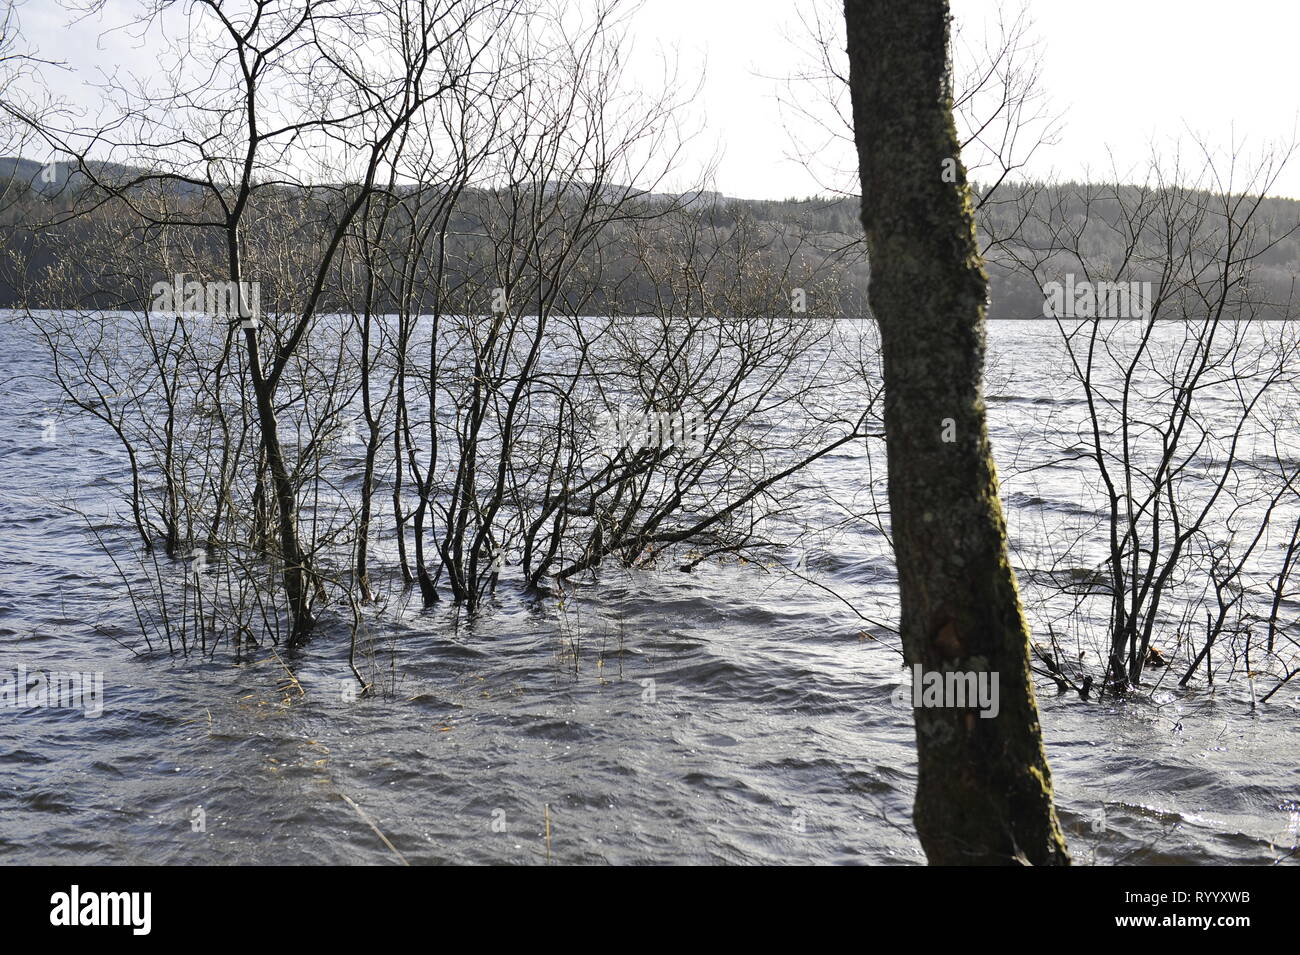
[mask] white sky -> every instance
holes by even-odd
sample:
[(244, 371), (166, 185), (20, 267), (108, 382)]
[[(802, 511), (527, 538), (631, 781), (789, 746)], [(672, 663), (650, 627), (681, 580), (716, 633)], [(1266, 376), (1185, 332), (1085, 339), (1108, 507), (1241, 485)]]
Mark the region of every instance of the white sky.
[[(1037, 176), (1084, 179), (1089, 168), (1101, 175), (1110, 170), (1109, 146), (1119, 170), (1140, 173), (1153, 143), (1167, 147), (1175, 138), (1197, 132), (1224, 151), (1234, 142), (1256, 155), (1268, 144), (1293, 141), (1300, 115), (1300, 77), (1297, 72), (1300, 37), (1300, 2), (1289, 0), (1139, 0), (1029, 0), (1029, 13), (1042, 44), (1044, 87), (1054, 113), (1064, 113), (1061, 139), (1028, 169)], [(797, 24), (793, 0), (647, 0), (638, 15), (637, 45), (677, 45), (683, 65), (708, 63), (700, 105), (707, 113), (707, 136), (726, 150), (717, 174), (718, 187), (727, 194), (749, 198), (773, 198), (817, 192), (815, 181), (796, 163), (784, 159), (790, 150), (775, 101), (776, 83), (762, 76), (789, 73), (792, 47), (782, 27)], [(952, 0), (953, 15), (979, 32), (998, 6), (996, 0)], [(1297, 155), (1278, 181), (1275, 193), (1300, 198), (1300, 159)]]
[[(1078, 179), (1108, 175), (1112, 156), (1122, 179), (1138, 179), (1153, 144), (1166, 148), (1177, 138), (1199, 133), (1224, 155), (1235, 145), (1249, 157), (1295, 138), (1300, 120), (1300, 78), (1296, 77), (1297, 44), (1300, 39), (1300, 2), (1290, 0), (1098, 0), (1029, 0), (1029, 12), (1042, 45), (1044, 88), (1052, 111), (1064, 115), (1059, 143), (1039, 155), (1026, 172), (1036, 177)], [(796, 47), (788, 31), (799, 24), (795, 5), (815, 0), (646, 0), (633, 17), (633, 74), (653, 84), (661, 78), (660, 53), (675, 51), (684, 79), (705, 71), (700, 95), (690, 108), (701, 131), (688, 154), (695, 169), (720, 156), (713, 187), (730, 195), (749, 198), (776, 198), (820, 192), (815, 178), (790, 158), (793, 148), (776, 102), (781, 77), (796, 70)], [(28, 0), (21, 9), (24, 34), (43, 55), (67, 61), (87, 75), (116, 65), (147, 71), (149, 56), (120, 34), (100, 44), (95, 23), (67, 29), (67, 17), (52, 0)], [(952, 0), (957, 19), (979, 33), (998, 7), (998, 0)], [(1273, 193), (1300, 198), (1300, 155), (1279, 178)], [(52, 85), (75, 97), (75, 80), (64, 74)], [(111, 0), (112, 8), (134, 8), (124, 0)]]

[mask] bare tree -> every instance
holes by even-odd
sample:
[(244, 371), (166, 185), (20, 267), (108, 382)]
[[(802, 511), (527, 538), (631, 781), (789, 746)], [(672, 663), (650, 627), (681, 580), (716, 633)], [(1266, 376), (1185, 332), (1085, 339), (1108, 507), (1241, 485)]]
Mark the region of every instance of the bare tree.
[[(1244, 182), (1222, 181), (1214, 158), (1206, 151), (1198, 173), (1178, 157), (1168, 164), (1153, 159), (1148, 183), (1135, 187), (1106, 182), (1059, 189), (1053, 203), (1038, 202), (1031, 219), (1033, 238), (1015, 249), (1017, 264), (1046, 290), (1051, 282), (1078, 290), (1056, 322), (1066, 358), (1065, 376), (1075, 387), (1085, 413), (1079, 422), (1057, 422), (1062, 459), (1088, 462), (1103, 500), (1105, 544), (1090, 597), (1110, 601), (1107, 645), (1099, 649), (1105, 689), (1121, 691), (1142, 682), (1146, 666), (1173, 663), (1187, 644), (1182, 685), (1202, 663), (1212, 682), (1211, 655), (1221, 636), (1237, 633), (1249, 658), (1248, 615), (1263, 611), (1242, 589), (1263, 589), (1258, 563), (1268, 555), (1268, 530), (1280, 506), (1294, 499), (1293, 476), (1276, 466), (1283, 456), (1268, 449), (1276, 431), (1265, 424), (1278, 396), (1295, 387), (1297, 343), (1288, 324), (1256, 324), (1256, 320), (1291, 316), (1291, 305), (1252, 289), (1257, 263), (1298, 228), (1294, 223), (1272, 223), (1261, 210), (1285, 156), (1262, 162)], [(1098, 238), (1118, 239), (1121, 256), (1099, 252)], [(1116, 300), (1113, 290), (1140, 291), (1146, 282), (1151, 294)], [(1071, 564), (1093, 566), (1082, 547)]]

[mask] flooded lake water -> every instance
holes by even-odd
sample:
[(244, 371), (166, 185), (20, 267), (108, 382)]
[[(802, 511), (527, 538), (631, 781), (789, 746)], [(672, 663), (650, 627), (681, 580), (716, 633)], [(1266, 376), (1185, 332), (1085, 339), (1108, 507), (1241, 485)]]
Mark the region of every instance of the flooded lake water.
[[(419, 863), (924, 863), (910, 820), (916, 768), (910, 705), (900, 705), (898, 689), (909, 685), (894, 638), (866, 624), (822, 587), (755, 561), (702, 564), (695, 572), (617, 570), (565, 602), (528, 600), (504, 581), (495, 603), (471, 619), (446, 602), (429, 611), (392, 588), (373, 617), (364, 665), (380, 692), (350, 700), (345, 627), (329, 621), (303, 651), (255, 651), (251, 662), (138, 654), (138, 646), (111, 639), (133, 625), (112, 563), (89, 532), (118, 507), (126, 463), (96, 422), (62, 413), (39, 352), (19, 325), (0, 322), (0, 676), (15, 669), (103, 672), (103, 713), (92, 717), (72, 709), (0, 709), (0, 860), (9, 863), (289, 864)], [(1061, 818), (1077, 863), (1270, 865), (1300, 845), (1300, 682), (1252, 713), (1244, 678), (1207, 689), (1163, 689), (1148, 701), (1089, 703), (1040, 685), (1039, 702)], [(1041, 428), (1074, 407), (1056, 376), (1057, 333), (1047, 325), (1004, 323), (992, 327), (991, 426), (1021, 572), (1038, 565), (1043, 514), (1097, 516), (1069, 467), (1033, 471), (1052, 452)], [(877, 531), (851, 526), (808, 555), (808, 575), (871, 615), (889, 616), (894, 584), (884, 542)], [(816, 478), (834, 501), (809, 516), (829, 526), (863, 500), (867, 451), (852, 448), (821, 461)], [(306, 693), (284, 688), (288, 666)]]

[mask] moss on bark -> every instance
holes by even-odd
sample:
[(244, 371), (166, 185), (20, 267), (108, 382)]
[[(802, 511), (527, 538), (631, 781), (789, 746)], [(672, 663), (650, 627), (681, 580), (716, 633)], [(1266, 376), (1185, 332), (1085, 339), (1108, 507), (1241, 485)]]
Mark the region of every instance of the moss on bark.
[(933, 864), (1068, 864), (1069, 858), (1055, 812), (1030, 671), (1029, 634), (1011, 568), (982, 398), (987, 280), (977, 246), (971, 199), (953, 120), (948, 64), (949, 16), (947, 0), (845, 0), (851, 88), (863, 194), (862, 212), (871, 267), (870, 302), (882, 335), (891, 516), (899, 578), (904, 652), (908, 666), (998, 672), (1001, 708), (995, 718), (982, 718), (973, 709), (919, 708), (915, 711), (919, 766), (914, 822), (928, 858)]

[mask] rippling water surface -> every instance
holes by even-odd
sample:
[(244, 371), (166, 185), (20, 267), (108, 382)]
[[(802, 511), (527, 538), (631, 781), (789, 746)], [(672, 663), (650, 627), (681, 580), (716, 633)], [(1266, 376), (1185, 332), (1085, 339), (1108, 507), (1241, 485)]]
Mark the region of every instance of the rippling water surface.
[[(754, 564), (701, 566), (696, 572), (617, 572), (563, 607), (503, 594), (497, 605), (470, 622), (447, 606), (430, 611), (389, 600), (365, 660), (382, 692), (350, 703), (340, 690), (349, 677), (343, 631), (327, 628), (303, 651), (283, 661), (299, 675), (307, 696), (282, 690), (282, 660), (263, 651), (247, 664), (139, 655), (110, 638), (132, 626), (112, 567), (87, 528), (113, 512), (124, 463), (94, 423), (61, 414), (52, 438), (46, 425), (58, 403), (39, 355), (17, 326), (0, 324), (0, 669), (104, 671), (105, 712), (95, 719), (73, 710), (0, 710), (0, 861), (11, 863), (388, 863), (398, 861), (366, 819), (411, 863), (922, 863), (910, 822), (916, 771), (910, 711), (893, 700), (907, 679), (894, 646), (817, 586)], [(1040, 705), (1059, 806), (1075, 857), (1082, 862), (1269, 864), (1300, 842), (1300, 687), (1253, 715), (1239, 685), (1210, 694), (1165, 695), (1158, 704), (1096, 705), (1040, 687)], [(1031, 409), (1064, 399), (1044, 360), (1053, 342), (1040, 326), (996, 325), (992, 346), (1002, 372), (1015, 375), (1014, 395), (991, 404), (999, 460), (1041, 444)], [(809, 561), (810, 574), (861, 606), (888, 607), (893, 584), (878, 535), (860, 528)], [(1078, 507), (1067, 487), (1023, 489), (1007, 480), (1013, 528), (1048, 509)], [(844, 502), (862, 498), (863, 463), (847, 453), (826, 462), (821, 476)]]

